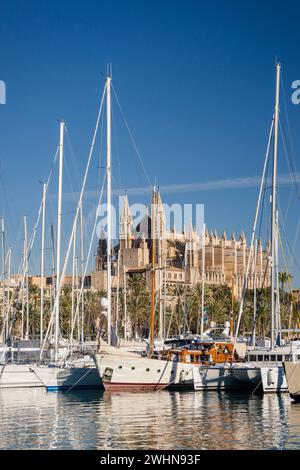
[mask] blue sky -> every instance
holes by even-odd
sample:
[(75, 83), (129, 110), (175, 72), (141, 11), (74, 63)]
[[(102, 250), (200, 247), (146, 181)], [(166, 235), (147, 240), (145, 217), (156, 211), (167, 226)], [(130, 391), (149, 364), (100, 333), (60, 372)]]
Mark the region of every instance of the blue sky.
[[(74, 153), (72, 161), (70, 150), (65, 173), (65, 192), (78, 189), (87, 157), (103, 86), (107, 61), (112, 62), (114, 86), (143, 160), (150, 181), (160, 185), (164, 202), (205, 203), (205, 219), (209, 228), (239, 234), (242, 228), (249, 235), (253, 219), (258, 189), (257, 185), (211, 184), (207, 187), (201, 183), (255, 177), (261, 174), (274, 101), (275, 57), (282, 62), (282, 123), (288, 130), (283, 98), (284, 94), (295, 154), (296, 169), (298, 169), (300, 107), (291, 103), (291, 82), (300, 78), (300, 68), (298, 46), (300, 38), (298, 23), (300, 6), (298, 2), (260, 1), (135, 1), (11, 1), (1, 2), (0, 21), (0, 79), (7, 83), (7, 105), (0, 105), (0, 149), (1, 191), (0, 208), (7, 221), (8, 240), (15, 248), (15, 262), (21, 248), (23, 215), (28, 214), (29, 227), (32, 227), (40, 201), (42, 180), (48, 175), (58, 141), (58, 119), (65, 118)], [(116, 103), (114, 105), (113, 159), (114, 187), (124, 189), (147, 186), (148, 182), (139, 163), (122, 122)], [(280, 187), (280, 202), (289, 240), (293, 245), (299, 216), (299, 200), (288, 184)], [(288, 174), (288, 168), (282, 145), (279, 149), (279, 174)], [(65, 241), (67, 237), (71, 210), (65, 201)], [(48, 224), (56, 222), (54, 197), (48, 213)], [(168, 191), (167, 186), (182, 185), (181, 192)], [(291, 265), (297, 283), (300, 277), (295, 267)], [(54, 180), (50, 192), (54, 195), (56, 188)], [(31, 269), (38, 269), (38, 247), (35, 266)], [(90, 180), (89, 189), (93, 190), (95, 181)], [(86, 201), (87, 213), (92, 202)], [(147, 195), (138, 200), (149, 201)]]

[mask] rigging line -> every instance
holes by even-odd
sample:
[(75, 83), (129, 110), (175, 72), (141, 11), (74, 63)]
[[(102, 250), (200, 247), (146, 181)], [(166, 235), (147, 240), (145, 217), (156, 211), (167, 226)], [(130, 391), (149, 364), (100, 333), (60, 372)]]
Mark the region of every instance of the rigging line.
[(118, 168), (118, 179), (119, 177), (118, 185), (120, 189), (122, 186), (121, 181), (120, 162), (120, 154), (119, 149), (117, 136), (116, 125), (114, 115), (114, 111), (113, 106), (111, 107), (112, 113), (112, 126), (114, 135), (114, 139), (113, 140), (116, 150), (116, 161)]
[(97, 170), (96, 189), (96, 200), (95, 202), (97, 203), (100, 193), (100, 183), (102, 166), (103, 152), (103, 146), (104, 120), (104, 112), (101, 117), (100, 126), (100, 143), (99, 156)]
[[(18, 291), (16, 288), (15, 294), (11, 296), (7, 310), (6, 316), (2, 326), (1, 334), (3, 337), (4, 331), (4, 325), (8, 319), (8, 315), (13, 304), (15, 300), (19, 301), (21, 293), (23, 289), (24, 285), (26, 264), (24, 257), (22, 257), (19, 266), (17, 276), (17, 283), (22, 283), (18, 286), (22, 288)], [(28, 243), (27, 256), (27, 264), (29, 261), (33, 246), (39, 222), (42, 212), (43, 201), (42, 199), (39, 209), (35, 224), (30, 238)], [(46, 192), (47, 192), (53, 172), (54, 168), (58, 155), (59, 145), (56, 150), (55, 156), (52, 165), (46, 184)], [(13, 317), (10, 324), (10, 330), (12, 329), (12, 325)], [(19, 277), (21, 277), (21, 271), (22, 273), (22, 277), (20, 280)]]
[(138, 157), (148, 183), (151, 188), (153, 187), (153, 186), (147, 172), (141, 156), (139, 152), (136, 144), (126, 119), (120, 103), (113, 85), (112, 84), (112, 89), (114, 94), (121, 113), (123, 120), (128, 132), (134, 148), (136, 153)]
[(296, 232), (295, 230), (295, 235), (292, 247), (292, 250), (295, 251), (296, 245), (298, 239), (300, 226), (300, 218), (299, 218), (297, 223)]
[(82, 276), (80, 289), (77, 303), (70, 335), (70, 339), (65, 357), (66, 358), (72, 345), (73, 336), (78, 314), (79, 314), (79, 310), (83, 293), (84, 287), (84, 283), (87, 272), (89, 261), (93, 246), (95, 233), (97, 227), (100, 207), (103, 195), (105, 185), (106, 181), (106, 175), (105, 175), (99, 198), (95, 215), (94, 223), (88, 251), (84, 269), (84, 272)]
[(102, 111), (104, 99), (106, 91), (106, 84), (105, 84), (100, 104), (95, 127), (93, 134), (92, 141), (89, 152), (83, 180), (79, 198), (73, 223), (73, 225), (63, 265), (63, 267), (58, 288), (55, 293), (55, 299), (44, 340), (41, 350), (40, 355), (40, 359), (42, 359), (43, 353), (50, 331), (54, 319), (54, 315), (57, 310), (59, 304), (60, 293), (64, 279), (70, 253), (72, 244), (73, 243), (75, 231), (77, 226), (77, 222), (85, 188), (89, 170), (91, 161), (99, 126), (100, 118)]
[(78, 164), (78, 160), (75, 153), (74, 147), (72, 144), (71, 137), (67, 126), (65, 123), (65, 132), (67, 139), (67, 143), (69, 147), (70, 152), (70, 156), (74, 165), (74, 173), (76, 181), (76, 184), (79, 188), (80, 184), (80, 172)]
[(293, 168), (293, 164), (290, 158), (290, 155), (287, 148), (286, 140), (284, 132), (284, 129), (280, 120), (279, 119), (279, 124), (284, 150), (287, 163), (290, 174), (292, 184), (294, 181), (294, 185), (299, 199), (300, 199), (300, 189), (298, 183), (295, 169)]
[(288, 240), (284, 226), (282, 226), (281, 229), (285, 239), (287, 247), (298, 271), (300, 274), (300, 267), (298, 263), (297, 259), (294, 254), (294, 253), (291, 249), (291, 247)]
[[(290, 263), (291, 269), (293, 265), (292, 260), (292, 251), (289, 243), (288, 242), (287, 234), (286, 233), (284, 229), (285, 224), (283, 223), (282, 222), (280, 217), (280, 227), (284, 235), (287, 246), (287, 250), (289, 254), (290, 259)], [(281, 214), (280, 204), (280, 200), (278, 198), (278, 204), (279, 214)]]
[(294, 171), (296, 172), (295, 155), (294, 144), (293, 142), (291, 128), (288, 113), (287, 108), (287, 104), (286, 97), (284, 92), (284, 88), (283, 77), (281, 73), (282, 96), (283, 94), (284, 99), (284, 103), (286, 116), (288, 128), (289, 137), (290, 139), (291, 149), (291, 153)]

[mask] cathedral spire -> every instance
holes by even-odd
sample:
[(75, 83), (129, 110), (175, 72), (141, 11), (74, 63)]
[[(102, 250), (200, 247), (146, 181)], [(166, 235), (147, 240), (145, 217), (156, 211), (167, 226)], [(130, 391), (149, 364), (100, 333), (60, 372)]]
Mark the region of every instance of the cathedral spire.
[(132, 218), (128, 200), (127, 194), (126, 194), (123, 199), (123, 203), (122, 212), (120, 220), (120, 224), (119, 233), (120, 244), (125, 248), (129, 248), (129, 246), (131, 242), (131, 228)]

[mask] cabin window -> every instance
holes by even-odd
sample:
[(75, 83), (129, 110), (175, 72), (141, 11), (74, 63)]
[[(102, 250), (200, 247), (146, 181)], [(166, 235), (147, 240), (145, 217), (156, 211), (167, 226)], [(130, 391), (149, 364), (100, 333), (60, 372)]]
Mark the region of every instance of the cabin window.
[(264, 355), (264, 361), (269, 361), (270, 359), (269, 355)]
[(282, 355), (278, 355), (277, 358), (278, 361), (282, 361), (283, 356)]
[(276, 361), (276, 355), (271, 355), (271, 361), (274, 362)]
[(193, 356), (191, 359), (191, 357), (188, 353), (185, 357), (185, 362), (189, 363), (192, 362), (193, 362)]
[(258, 355), (257, 357), (257, 361), (263, 361), (263, 356), (262, 355)]
[(177, 274), (174, 274), (174, 279), (177, 279)]
[(300, 355), (297, 355), (297, 359), (300, 360)]
[(254, 355), (250, 355), (249, 358), (250, 361), (256, 361), (256, 356)]
[(289, 362), (289, 355), (285, 355), (285, 361), (288, 362)]

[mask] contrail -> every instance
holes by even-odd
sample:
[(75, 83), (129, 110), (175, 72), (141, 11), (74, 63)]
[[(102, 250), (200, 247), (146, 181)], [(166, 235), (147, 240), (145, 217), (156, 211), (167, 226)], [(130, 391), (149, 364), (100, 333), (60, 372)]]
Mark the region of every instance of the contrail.
[[(199, 182), (179, 184), (162, 185), (158, 186), (161, 193), (170, 194), (183, 193), (201, 191), (222, 190), (254, 188), (259, 186), (261, 181), (261, 176), (247, 176), (249, 177), (244, 177), (225, 179), (211, 180)], [(300, 182), (300, 173), (295, 173), (293, 176), (289, 174), (284, 174), (278, 175), (278, 184), (281, 186), (289, 186)], [(151, 193), (152, 188), (148, 186), (141, 187), (136, 187), (126, 188), (126, 194), (133, 196), (140, 196), (147, 195)], [(125, 189), (116, 189), (112, 192), (115, 196), (124, 195)], [(85, 191), (85, 198), (95, 197), (96, 191)], [(70, 197), (74, 198), (74, 193), (64, 193), (64, 199)], [(267, 178), (267, 185), (271, 186), (271, 178)]]

